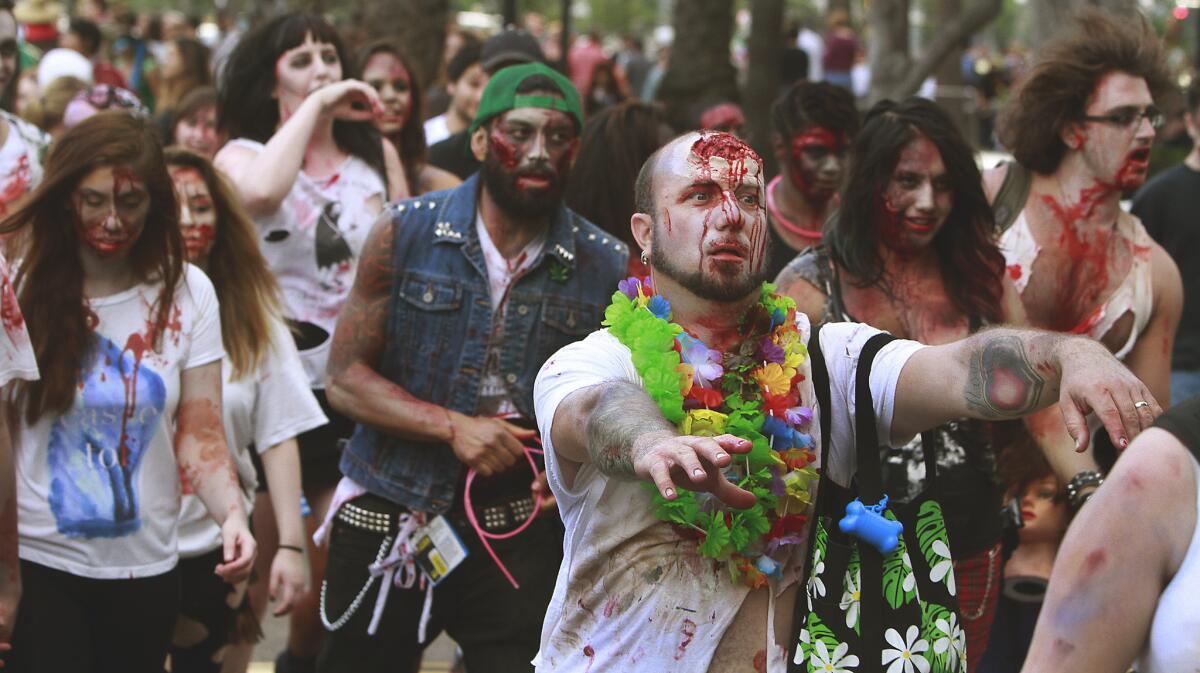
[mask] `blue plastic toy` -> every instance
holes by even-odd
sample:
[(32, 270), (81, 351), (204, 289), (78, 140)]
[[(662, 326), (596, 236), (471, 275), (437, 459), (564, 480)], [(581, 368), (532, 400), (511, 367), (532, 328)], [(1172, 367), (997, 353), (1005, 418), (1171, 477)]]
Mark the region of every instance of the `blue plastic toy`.
[(903, 531), (903, 525), (899, 522), (885, 518), (882, 513), (887, 508), (888, 496), (884, 495), (877, 505), (865, 505), (857, 498), (846, 506), (846, 516), (838, 522), (840, 530), (869, 544), (885, 556), (891, 553), (898, 547), (899, 537)]

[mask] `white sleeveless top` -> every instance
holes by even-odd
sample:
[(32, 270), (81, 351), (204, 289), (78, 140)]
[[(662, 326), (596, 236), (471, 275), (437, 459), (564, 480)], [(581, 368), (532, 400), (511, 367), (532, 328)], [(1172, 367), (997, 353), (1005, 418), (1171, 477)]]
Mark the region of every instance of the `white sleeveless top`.
[[(328, 178), (317, 180), (300, 171), (292, 188), (275, 213), (253, 218), (258, 230), (260, 247), (281, 288), (285, 317), (297, 331), (296, 344), (312, 389), (323, 389), (329, 348), (339, 313), (351, 289), (360, 252), (370, 230), (386, 203), (386, 186), (379, 174), (360, 158), (350, 155)], [(229, 145), (244, 147), (260, 153), (264, 144), (244, 138), (230, 141)]]
[[(1148, 325), (1153, 309), (1153, 285), (1149, 251), (1152, 240), (1139, 219), (1133, 218), (1132, 230), (1125, 233), (1132, 242), (1134, 253), (1130, 271), (1106, 301), (1098, 306), (1071, 331), (1100, 340), (1126, 312), (1131, 311), (1134, 316), (1134, 324), (1127, 342), (1113, 355), (1122, 360), (1133, 348), (1140, 334)], [(1030, 279), (1032, 267), (1041, 250), (1032, 233), (1023, 211), (1012, 226), (1001, 235), (1000, 248), (1006, 259), (1007, 272), (1019, 292), (1023, 293)]]
[(1200, 464), (1194, 458), (1191, 462), (1197, 486), (1196, 495), (1197, 521), (1187, 553), (1177, 572), (1160, 597), (1154, 615), (1146, 648), (1137, 663), (1136, 670), (1140, 673), (1175, 673), (1195, 670), (1200, 660)]

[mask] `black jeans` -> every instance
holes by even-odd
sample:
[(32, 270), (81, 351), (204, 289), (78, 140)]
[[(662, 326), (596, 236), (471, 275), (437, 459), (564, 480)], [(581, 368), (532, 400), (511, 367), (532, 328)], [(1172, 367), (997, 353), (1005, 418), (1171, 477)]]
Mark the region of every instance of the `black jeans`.
[[(473, 529), (455, 528), (469, 551), (468, 557), (435, 588), (426, 642), (418, 643), (417, 634), (426, 594), (417, 584), (406, 590), (392, 586), (375, 637), (367, 634), (379, 589), (378, 579), (366, 593), (352, 617), (338, 630), (328, 633), (316, 666), (319, 673), (362, 673), (414, 671), (421, 651), (444, 630), (456, 641), (463, 651), (466, 668), (471, 673), (527, 673), (533, 670), (530, 661), (538, 650), (543, 618), (554, 588), (562, 556), (562, 533), (557, 517), (542, 516), (514, 539), (492, 541), (492, 547), (520, 585), (519, 591), (512, 587), (483, 547)], [(335, 518), (331, 538), (325, 586), (325, 615), (331, 623), (339, 620), (369, 578), (368, 565), (376, 560), (385, 535), (354, 528)], [(355, 505), (377, 511), (401, 512), (401, 508), (371, 495), (356, 500)]]
[(35, 673), (162, 673), (179, 604), (180, 593), (178, 568), (154, 577), (113, 580), (85, 578), (21, 560), (22, 593), (13, 640), (13, 648), (6, 658), (6, 670)]
[(198, 557), (181, 559), (179, 565), (182, 595), (178, 618), (181, 627), (176, 632), (170, 650), (173, 673), (219, 673), (222, 662), (213, 658), (229, 643), (232, 629), (237, 613), (238, 605), (230, 605), (236, 588), (214, 573), (214, 568), (223, 561), (223, 548), (219, 547), (213, 551)]

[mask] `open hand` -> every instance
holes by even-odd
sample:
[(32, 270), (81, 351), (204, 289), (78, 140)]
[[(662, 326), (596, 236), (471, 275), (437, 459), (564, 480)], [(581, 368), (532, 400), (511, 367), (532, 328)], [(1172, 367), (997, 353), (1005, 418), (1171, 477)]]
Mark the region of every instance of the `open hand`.
[(1115, 446), (1124, 450), (1133, 438), (1152, 425), (1163, 410), (1145, 384), (1098, 342), (1084, 338), (1073, 338), (1061, 344), (1059, 359), (1062, 371), (1059, 403), (1067, 430), (1075, 442), (1076, 451), (1084, 451), (1088, 444), (1089, 432), (1085, 417), (1089, 413), (1095, 413), (1104, 426)]
[(652, 481), (665, 499), (675, 499), (677, 487), (700, 492), (708, 492), (732, 508), (743, 509), (753, 506), (757, 499), (753, 494), (732, 484), (721, 471), (732, 462), (731, 453), (748, 453), (752, 446), (751, 442), (728, 434), (712, 437), (686, 436), (659, 434), (634, 443), (633, 469), (640, 478)]

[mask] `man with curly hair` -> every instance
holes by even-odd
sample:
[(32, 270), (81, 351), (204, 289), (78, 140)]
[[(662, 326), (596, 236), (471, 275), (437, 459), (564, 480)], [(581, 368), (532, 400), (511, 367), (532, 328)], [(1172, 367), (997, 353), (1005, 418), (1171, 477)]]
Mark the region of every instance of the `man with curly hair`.
[[(1145, 20), (1116, 17), (1094, 9), (1078, 13), (1071, 28), (1046, 45), (1001, 119), (1001, 140), (1017, 160), (986, 175), (985, 184), (995, 211), (1009, 276), (1018, 288), (1031, 325), (1044, 329), (1086, 335), (1100, 341), (1142, 379), (1164, 407), (1168, 406), (1171, 347), (1181, 310), (1182, 292), (1178, 270), (1164, 249), (1152, 240), (1138, 219), (1121, 210), (1121, 195), (1139, 187), (1146, 179), (1150, 147), (1163, 118), (1154, 101), (1170, 86), (1159, 40)], [(1072, 485), (1072, 506), (1078, 509), (1102, 479), (1096, 464), (1112, 460), (1112, 450), (1060, 450), (1075, 444), (1054, 415), (1040, 415), (1026, 422), (1059, 476)], [(1144, 400), (1116, 400), (1121, 406), (1142, 408)]]

